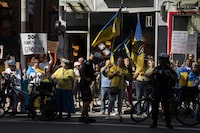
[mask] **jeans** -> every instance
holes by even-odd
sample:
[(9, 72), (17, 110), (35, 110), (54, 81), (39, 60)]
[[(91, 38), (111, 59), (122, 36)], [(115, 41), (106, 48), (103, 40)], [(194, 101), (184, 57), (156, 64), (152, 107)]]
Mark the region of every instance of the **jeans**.
[[(144, 81), (140, 81), (136, 80), (135, 82), (136, 92), (136, 99), (138, 103), (144, 95), (144, 98), (148, 97), (147, 96), (148, 83)], [(141, 108), (139, 104), (137, 106), (137, 114), (143, 113), (141, 111)]]
[(118, 99), (118, 103), (117, 101), (118, 106), (117, 104), (118, 108), (118, 113), (121, 114), (122, 112), (122, 103), (124, 95), (124, 90), (120, 88), (121, 89), (118, 89), (117, 95), (111, 95), (111, 96), (108, 109), (108, 114), (110, 114), (113, 110), (116, 99), (117, 97)]
[(105, 112), (105, 99), (106, 93), (108, 95), (109, 101), (111, 97), (110, 94), (110, 88), (108, 87), (101, 87), (101, 101), (100, 110), (101, 112)]

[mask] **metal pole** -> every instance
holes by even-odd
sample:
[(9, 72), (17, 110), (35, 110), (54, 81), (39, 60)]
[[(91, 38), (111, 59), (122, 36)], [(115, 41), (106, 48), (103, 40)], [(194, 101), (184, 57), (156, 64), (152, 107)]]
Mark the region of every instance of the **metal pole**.
[[(91, 22), (90, 24), (91, 19), (90, 21), (91, 17), (90, 19), (91, 16), (89, 15), (91, 15), (89, 11), (88, 13), (88, 26), (87, 39), (87, 51), (90, 51), (90, 28)], [(89, 53), (91, 52), (87, 52), (87, 58), (86, 56), (87, 60), (89, 57)]]
[(43, 0), (41, 0), (41, 32), (43, 32)]
[[(26, 28), (27, 16), (27, 12), (26, 14), (27, 10), (27, 4), (26, 0), (21, 0), (21, 33), (25, 33), (26, 32)], [(24, 56), (22, 51), (22, 47), (21, 45), (20, 59), (21, 66), (22, 70), (24, 67), (25, 69), (27, 64), (26, 63), (25, 56)]]
[[(157, 52), (158, 48), (157, 50), (158, 46), (157, 48), (158, 38), (158, 17), (159, 13), (157, 11), (155, 14), (155, 48), (154, 52), (155, 50), (154, 57), (156, 67), (157, 65), (157, 56), (158, 54)], [(160, 9), (159, 8), (158, 5), (159, 7), (159, 3), (157, 0), (156, 2), (156, 10)]]

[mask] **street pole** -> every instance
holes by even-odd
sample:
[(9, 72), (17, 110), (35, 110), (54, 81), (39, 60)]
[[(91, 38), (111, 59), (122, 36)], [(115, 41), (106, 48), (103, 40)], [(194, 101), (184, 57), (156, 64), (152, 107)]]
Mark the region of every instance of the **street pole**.
[[(26, 28), (27, 16), (26, 11), (27, 13), (27, 4), (26, 0), (21, 0), (21, 33), (25, 33), (26, 32)], [(26, 63), (25, 56), (23, 54), (22, 47), (21, 45), (20, 59), (21, 67), (23, 71), (23, 68), (26, 68)]]
[(44, 4), (43, 0), (41, 0), (41, 34), (43, 31), (43, 21), (44, 13), (43, 9), (44, 5), (42, 4)]

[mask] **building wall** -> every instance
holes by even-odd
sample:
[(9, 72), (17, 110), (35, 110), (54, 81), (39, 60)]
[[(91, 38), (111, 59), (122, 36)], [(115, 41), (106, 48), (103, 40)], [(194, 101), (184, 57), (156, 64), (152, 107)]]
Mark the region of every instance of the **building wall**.
[[(35, 14), (33, 15), (27, 15), (27, 32), (47, 32), (48, 30), (48, 12), (54, 10), (58, 10), (58, 0), (35, 0)], [(11, 0), (7, 2), (9, 7), (12, 9), (12, 32), (19, 34), (21, 30), (21, 0)], [(43, 14), (41, 14), (41, 1), (43, 1), (43, 5), (42, 10), (43, 10)], [(41, 19), (43, 19), (43, 23), (41, 27)], [(0, 2), (3, 2), (5, 0), (0, 0)], [(41, 28), (42, 26), (42, 30)], [(28, 0), (27, 1), (28, 3)], [(42, 15), (44, 16), (41, 16)]]

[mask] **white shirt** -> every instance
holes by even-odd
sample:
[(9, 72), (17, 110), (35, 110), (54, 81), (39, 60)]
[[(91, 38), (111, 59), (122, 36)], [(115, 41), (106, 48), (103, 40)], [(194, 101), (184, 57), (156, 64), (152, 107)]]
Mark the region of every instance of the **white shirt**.
[(15, 69), (17, 70), (13, 71), (9, 68), (6, 68), (5, 73), (9, 74), (10, 76), (14, 76), (15, 78), (14, 82), (16, 86), (16, 89), (20, 89), (21, 91), (21, 74), (22, 76), (20, 69)]

